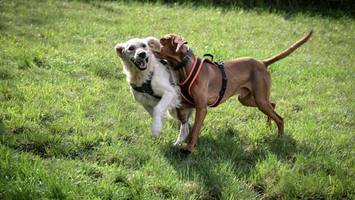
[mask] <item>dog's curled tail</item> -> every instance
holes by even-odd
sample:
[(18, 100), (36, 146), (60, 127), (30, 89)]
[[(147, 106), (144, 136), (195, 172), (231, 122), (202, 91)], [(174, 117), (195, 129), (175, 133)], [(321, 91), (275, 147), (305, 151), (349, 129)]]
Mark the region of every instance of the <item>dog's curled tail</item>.
[(283, 58), (284, 58), (290, 54), (306, 42), (308, 41), (311, 36), (313, 32), (313, 30), (312, 30), (308, 33), (302, 38), (300, 40), (296, 42), (287, 49), (280, 53), (270, 58), (266, 59), (262, 61), (265, 65), (266, 67)]

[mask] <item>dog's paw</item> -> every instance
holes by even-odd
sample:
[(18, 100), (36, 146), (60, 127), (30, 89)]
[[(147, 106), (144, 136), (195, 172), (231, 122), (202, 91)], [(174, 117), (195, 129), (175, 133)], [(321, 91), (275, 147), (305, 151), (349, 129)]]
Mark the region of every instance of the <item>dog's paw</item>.
[(182, 144), (185, 141), (189, 134), (188, 129), (188, 125), (186, 126), (187, 125), (182, 125), (180, 131), (180, 133), (174, 144), (174, 146), (178, 146)]
[(152, 132), (152, 136), (155, 138), (160, 138), (161, 134), (160, 132)]
[(161, 130), (160, 129), (158, 130), (159, 129), (154, 129), (154, 128), (153, 126), (151, 132), (152, 130), (152, 136), (156, 138), (159, 138), (161, 135)]
[(160, 121), (153, 123), (152, 128), (151, 126), (152, 135), (157, 138), (160, 137), (162, 130), (162, 122), (158, 122)]
[(192, 153), (194, 148), (194, 147), (189, 144), (188, 144), (184, 146), (179, 150), (182, 152), (182, 153), (187, 155)]
[(180, 152), (185, 155), (189, 155), (193, 152), (187, 149), (182, 148), (181, 147)]
[(176, 146), (181, 146), (183, 141), (180, 141), (178, 138), (178, 141), (177, 139), (173, 145)]

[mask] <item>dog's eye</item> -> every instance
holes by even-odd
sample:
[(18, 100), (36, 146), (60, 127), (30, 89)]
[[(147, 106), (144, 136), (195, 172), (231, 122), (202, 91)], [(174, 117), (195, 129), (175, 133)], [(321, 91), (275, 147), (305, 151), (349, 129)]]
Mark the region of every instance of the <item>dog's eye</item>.
[(128, 49), (130, 51), (132, 51), (136, 48), (134, 46), (130, 46)]
[(145, 48), (148, 46), (146, 44), (142, 44), (142, 47)]

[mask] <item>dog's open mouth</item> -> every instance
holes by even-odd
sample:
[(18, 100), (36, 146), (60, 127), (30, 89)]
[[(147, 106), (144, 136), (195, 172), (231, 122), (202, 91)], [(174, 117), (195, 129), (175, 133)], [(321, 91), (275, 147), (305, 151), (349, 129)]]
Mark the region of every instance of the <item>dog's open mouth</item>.
[(139, 70), (145, 70), (147, 68), (148, 64), (148, 60), (149, 60), (147, 56), (145, 59), (138, 59), (134, 60), (134, 59), (131, 60), (136, 66)]

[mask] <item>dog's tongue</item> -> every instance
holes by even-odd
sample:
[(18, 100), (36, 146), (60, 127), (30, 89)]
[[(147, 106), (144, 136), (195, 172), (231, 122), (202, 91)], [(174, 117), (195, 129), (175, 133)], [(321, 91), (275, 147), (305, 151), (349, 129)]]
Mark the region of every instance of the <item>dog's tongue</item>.
[(147, 63), (143, 60), (139, 62), (138, 61), (139, 66), (141, 69), (145, 68), (146, 64)]
[(141, 70), (145, 70), (147, 67), (147, 65), (148, 59), (136, 60), (132, 59), (132, 61), (136, 66), (138, 68)]

